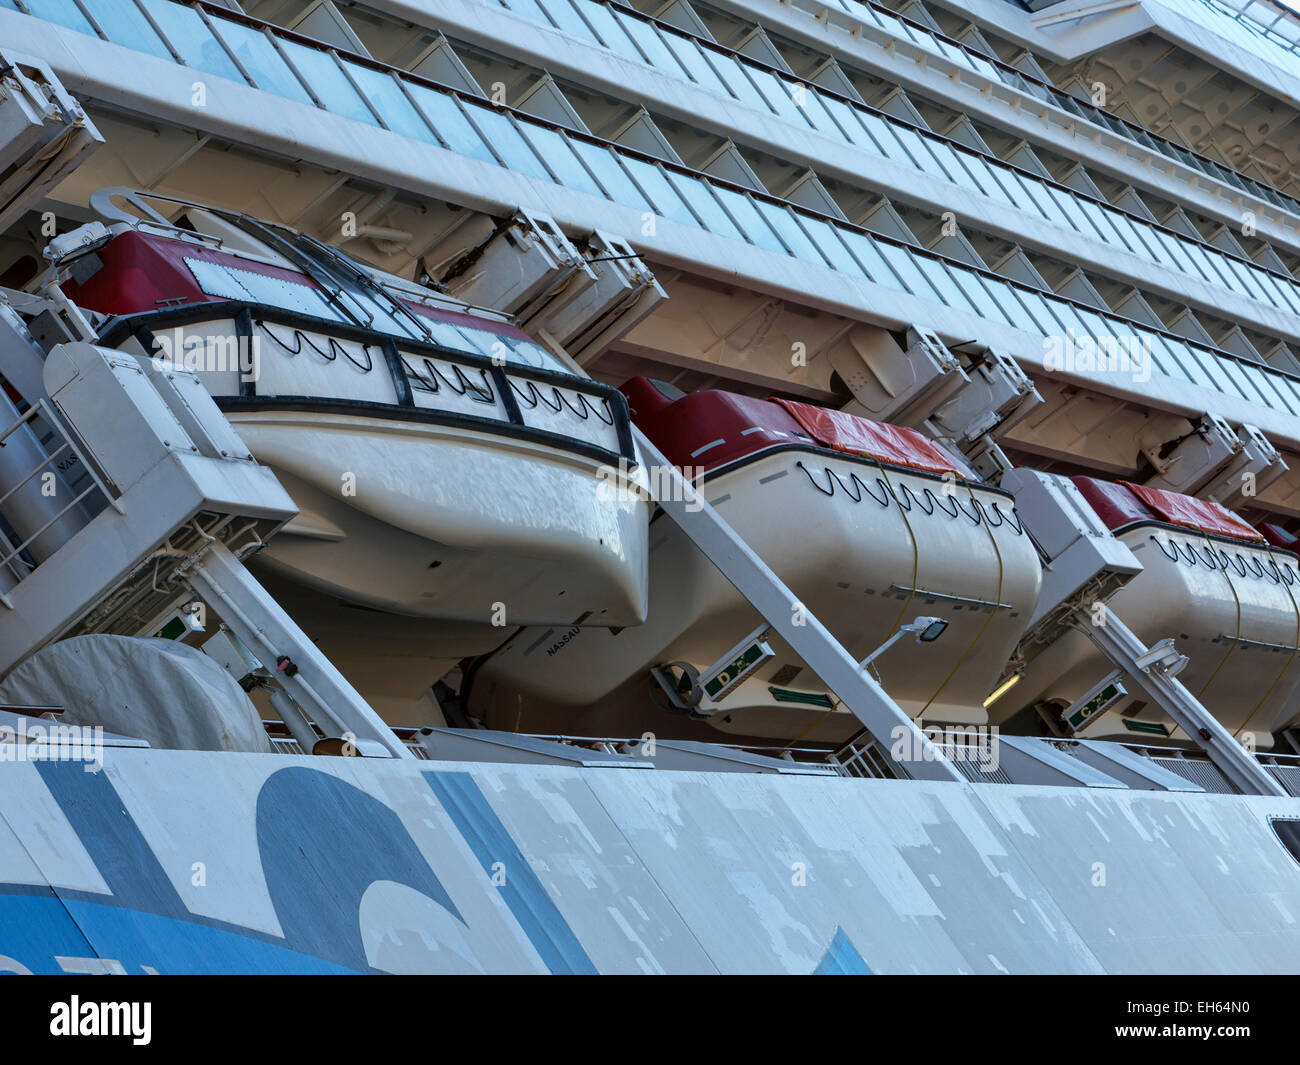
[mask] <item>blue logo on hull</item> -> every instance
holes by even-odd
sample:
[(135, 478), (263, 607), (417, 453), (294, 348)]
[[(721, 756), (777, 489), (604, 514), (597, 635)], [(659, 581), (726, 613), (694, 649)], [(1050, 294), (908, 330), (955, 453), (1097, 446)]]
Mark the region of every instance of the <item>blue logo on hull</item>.
[[(361, 921), (362, 900), (371, 886), (384, 881), (403, 885), (434, 903), (469, 932), (467, 922), (397, 814), (383, 802), (335, 775), (299, 765), (272, 772), (259, 791), (256, 807), (257, 842), (267, 891), (284, 935), (277, 936), (207, 918), (189, 910), (105, 773), (86, 774), (78, 763), (41, 762), (35, 766), (108, 887), (110, 894), (28, 885), (0, 885), (0, 972), (331, 973), (377, 971), (369, 964)], [(556, 974), (595, 974), (595, 964), (469, 773), (429, 771), (422, 774), (484, 874), (547, 969)], [(845, 933), (839, 928), (815, 972), (821, 975), (871, 972)]]

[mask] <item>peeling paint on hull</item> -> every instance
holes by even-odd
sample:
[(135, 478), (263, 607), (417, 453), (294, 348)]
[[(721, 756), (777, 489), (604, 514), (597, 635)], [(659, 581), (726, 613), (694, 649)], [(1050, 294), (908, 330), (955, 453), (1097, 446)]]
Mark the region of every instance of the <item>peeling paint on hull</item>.
[(0, 765), (0, 968), (11, 971), (242, 972), (804, 973), (1007, 972), (1300, 972), (1300, 869), (1268, 826), (1270, 817), (1300, 818), (1300, 799), (517, 765), (418, 763), (110, 749), (102, 774), (69, 764)]

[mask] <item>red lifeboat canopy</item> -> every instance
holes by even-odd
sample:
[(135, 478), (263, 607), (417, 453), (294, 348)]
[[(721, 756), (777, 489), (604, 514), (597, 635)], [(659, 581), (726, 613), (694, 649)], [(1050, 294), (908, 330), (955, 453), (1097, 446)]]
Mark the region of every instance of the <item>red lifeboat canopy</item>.
[[(306, 273), (192, 242), (128, 229), (115, 237), (95, 253), (103, 265), (81, 283), (65, 282), (64, 291), (78, 306), (112, 316), (125, 316), (202, 303), (235, 302), (267, 305), (328, 320), (336, 317), (331, 295)], [(527, 333), (513, 324), (443, 308), (435, 308), (394, 295), (412, 313), (429, 320), (477, 330), (467, 349), (490, 355), (493, 336), (531, 343)], [(458, 350), (467, 347), (454, 332), (443, 342)]]
[(713, 469), (755, 452), (784, 444), (813, 444), (878, 460), (883, 463), (940, 474), (951, 472), (967, 479), (976, 479), (964, 465), (914, 430), (865, 420), (850, 414), (783, 399), (760, 399), (712, 389), (686, 394), (669, 385), (640, 377), (629, 380), (620, 388), (628, 397), (634, 422), (675, 465)]
[(1260, 533), (1268, 543), (1277, 548), (1296, 554), (1300, 554), (1300, 539), (1273, 523), (1263, 522), (1257, 526)]
[(817, 443), (835, 450), (859, 455), (894, 465), (939, 474), (952, 473), (966, 479), (973, 479), (972, 473), (964, 464), (915, 430), (872, 421), (848, 413), (783, 399), (776, 399)]
[(1258, 543), (1266, 537), (1215, 501), (1199, 499), (1181, 494), (1128, 482), (1109, 482), (1094, 478), (1078, 476), (1072, 479), (1082, 494), (1112, 532), (1143, 521), (1158, 521), (1240, 541)]
[(128, 315), (186, 305), (237, 298), (225, 292), (206, 291), (190, 263), (208, 264), (216, 270), (237, 271), (270, 285), (287, 283), (321, 293), (322, 288), (304, 274), (180, 240), (131, 230), (118, 234), (95, 253), (103, 265), (82, 283), (66, 282), (63, 290), (78, 306), (109, 315)]

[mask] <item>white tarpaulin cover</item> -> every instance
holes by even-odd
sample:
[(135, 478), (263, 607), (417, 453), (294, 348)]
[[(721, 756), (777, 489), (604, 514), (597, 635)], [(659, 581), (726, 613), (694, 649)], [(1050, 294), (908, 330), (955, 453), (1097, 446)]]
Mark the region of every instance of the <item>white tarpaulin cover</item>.
[(71, 638), (46, 647), (16, 667), (0, 685), (0, 704), (64, 707), (60, 721), (72, 725), (102, 726), (106, 731), (145, 740), (154, 748), (175, 749), (271, 752), (271, 746), (255, 708), (234, 679), (220, 665), (197, 649), (168, 640), (96, 634)]

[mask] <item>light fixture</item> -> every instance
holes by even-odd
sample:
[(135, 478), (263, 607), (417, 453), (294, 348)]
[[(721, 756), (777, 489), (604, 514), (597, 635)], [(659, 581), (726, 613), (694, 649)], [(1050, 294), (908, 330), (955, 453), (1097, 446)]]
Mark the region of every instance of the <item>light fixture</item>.
[(933, 642), (941, 636), (948, 626), (948, 622), (944, 619), (934, 618), (922, 618), (917, 620), (917, 624), (928, 621), (927, 625), (919, 632), (917, 638), (919, 642), (926, 643)]
[(919, 643), (930, 643), (936, 641), (948, 627), (948, 622), (941, 618), (930, 616), (921, 616), (902, 626), (887, 640), (859, 663), (860, 667), (866, 667), (906, 634), (915, 634)]
[(59, 267), (81, 256), (96, 250), (106, 244), (113, 236), (111, 230), (101, 222), (95, 221), (83, 225), (55, 237), (47, 244), (42, 253), (43, 257), (55, 267)]
[(1020, 672), (1014, 673), (1004, 681), (983, 701), (983, 707), (987, 709), (1005, 694), (1019, 682), (1022, 676)]

